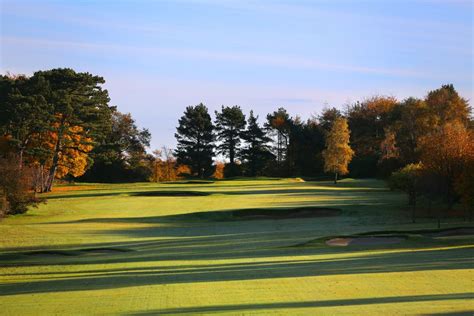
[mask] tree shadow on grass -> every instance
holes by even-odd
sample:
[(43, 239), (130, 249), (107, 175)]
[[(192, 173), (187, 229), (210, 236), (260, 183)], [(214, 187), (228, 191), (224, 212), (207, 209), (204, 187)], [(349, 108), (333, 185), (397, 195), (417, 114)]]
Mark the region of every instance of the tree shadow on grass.
[[(419, 302), (444, 301), (450, 300), (473, 299), (472, 293), (454, 293), (452, 294), (420, 295), (383, 297), (373, 298), (343, 299), (335, 300), (292, 302), (285, 302), (253, 304), (209, 305), (211, 306), (188, 307), (153, 310), (131, 313), (127, 315), (159, 315), (182, 314), (199, 314), (206, 313), (229, 312), (241, 313), (246, 312), (268, 310), (311, 308), (329, 307), (352, 306), (378, 304), (391, 304), (396, 303)], [(468, 314), (450, 313), (436, 314), (438, 315), (466, 315)]]
[[(188, 251), (181, 249), (152, 249), (145, 252), (136, 252), (112, 256), (82, 258), (70, 257), (56, 264), (66, 266), (74, 264), (85, 265), (109, 264), (120, 262), (129, 264), (135, 262), (156, 262), (156, 266), (138, 267), (128, 267), (97, 270), (71, 270), (69, 275), (38, 272), (35, 282), (20, 282), (0, 284), (0, 296), (23, 294), (110, 289), (149, 285), (252, 280), (333, 275), (439, 270), (472, 269), (473, 247), (406, 250), (382, 253), (366, 253), (362, 252), (350, 257), (317, 258), (299, 260), (295, 258), (288, 260), (272, 259), (272, 253), (263, 251), (245, 251), (242, 257), (251, 259), (246, 262), (185, 265), (173, 265), (159, 266), (163, 260), (213, 260), (238, 257), (230, 251), (226, 253), (222, 250), (217, 254), (214, 249), (200, 249), (192, 248)], [(269, 258), (258, 263), (254, 260), (260, 257)], [(286, 251), (286, 255), (298, 254), (298, 251)], [(315, 254), (315, 249), (309, 249), (309, 251)], [(11, 273), (9, 277), (18, 275)]]
[[(48, 200), (90, 197), (137, 196), (167, 196), (167, 193), (172, 194), (172, 192), (196, 192), (208, 195), (212, 194), (231, 195), (265, 195), (269, 194), (290, 195), (319, 195), (353, 193), (355, 192), (362, 194), (373, 193), (383, 191), (389, 191), (385, 188), (380, 186), (360, 186), (360, 184), (348, 182), (338, 186), (322, 183), (298, 183), (285, 182), (281, 183), (251, 184), (226, 184), (222, 185), (208, 184), (168, 184), (162, 187), (147, 187), (141, 190), (137, 187), (130, 189), (123, 189), (119, 188), (118, 191), (110, 191), (106, 188), (92, 189), (84, 190), (84, 192), (78, 191), (74, 193), (55, 193), (50, 196), (45, 196)], [(234, 186), (241, 190), (233, 190)], [(198, 190), (204, 189), (203, 192)]]

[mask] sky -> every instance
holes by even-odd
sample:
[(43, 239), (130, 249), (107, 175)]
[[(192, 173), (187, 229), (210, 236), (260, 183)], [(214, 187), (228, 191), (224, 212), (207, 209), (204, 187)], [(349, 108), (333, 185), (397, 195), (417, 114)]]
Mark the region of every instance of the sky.
[(174, 135), (177, 122), (186, 106), (204, 103), (212, 113), (223, 105), (240, 105), (246, 114), (252, 109), (264, 121), (266, 114), (284, 106), (292, 116), (298, 115), (304, 119), (318, 114), (325, 106), (343, 109), (346, 105), (374, 95), (390, 95), (402, 100), (408, 96), (421, 97), (444, 84), (452, 83), (462, 96), (470, 100), (474, 99), (473, 74), (473, 0), (314, 0), (310, 1), (180, 0), (167, 1), (123, 0), (83, 1), (0, 0), (0, 73), (31, 74), (38, 70), (66, 67), (104, 77), (112, 102), (122, 112), (130, 112), (140, 127), (147, 127), (152, 133), (152, 149), (164, 146), (175, 147)]

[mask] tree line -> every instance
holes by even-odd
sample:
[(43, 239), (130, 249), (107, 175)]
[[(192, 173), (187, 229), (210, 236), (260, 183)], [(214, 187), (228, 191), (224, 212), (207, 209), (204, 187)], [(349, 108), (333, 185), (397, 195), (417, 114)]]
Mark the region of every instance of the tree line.
[(267, 115), (263, 125), (259, 125), (258, 119), (251, 110), (248, 119), (239, 106), (222, 106), (221, 110), (215, 112), (215, 120), (213, 121), (206, 106), (202, 104), (187, 107), (179, 121), (175, 136), (178, 144), (175, 152), (179, 162), (190, 165), (193, 175), (201, 177), (211, 176), (213, 169), (213, 161), (217, 154), (226, 159), (227, 176), (254, 176), (258, 175), (277, 176), (296, 176), (317, 177), (334, 168), (338, 161), (333, 161), (333, 167), (328, 167), (329, 160), (334, 159), (336, 153), (346, 153), (340, 157), (348, 159), (339, 164), (348, 165), (348, 170), (341, 169), (341, 173), (349, 172), (351, 177), (387, 177), (394, 171), (406, 165), (419, 162), (422, 157), (422, 143), (429, 136), (438, 135), (445, 126), (456, 126), (470, 133), (473, 125), (470, 105), (457, 92), (452, 85), (445, 85), (440, 88), (429, 92), (424, 99), (408, 98), (400, 102), (392, 97), (376, 96), (348, 106), (342, 111), (335, 108), (326, 108), (319, 114), (304, 121), (297, 115), (292, 117), (283, 106)]
[(424, 99), (412, 98), (398, 100), (393, 97), (376, 96), (348, 105), (342, 111), (332, 106), (305, 120), (281, 107), (266, 115), (261, 124), (254, 112), (244, 113), (240, 106), (222, 106), (212, 117), (205, 105), (188, 106), (179, 120), (175, 136), (178, 144), (175, 149), (165, 147), (152, 153), (147, 152), (151, 137), (149, 131), (138, 127), (130, 114), (120, 112), (112, 105), (102, 77), (65, 68), (36, 72), (31, 76), (0, 75), (0, 170), (3, 176), (0, 180), (0, 193), (4, 212), (23, 212), (29, 204), (39, 202), (34, 192), (50, 192), (55, 181), (66, 180), (97, 182), (169, 181), (182, 177), (215, 178), (242, 176), (304, 177), (310, 179), (333, 178), (336, 182), (339, 176), (391, 178), (391, 187), (409, 192), (411, 204), (416, 203), (416, 196), (442, 197), (451, 204), (461, 200), (472, 204), (473, 154), (473, 128), (472, 111), (467, 100), (461, 97), (451, 84), (428, 92)]
[(428, 92), (424, 99), (410, 97), (400, 101), (393, 97), (375, 96), (348, 106), (342, 111), (335, 108), (326, 108), (319, 114), (304, 121), (298, 116), (291, 116), (283, 106), (267, 115), (263, 125), (258, 124), (258, 119), (251, 110), (247, 119), (240, 106), (222, 106), (221, 111), (215, 111), (215, 118), (213, 122), (206, 105), (188, 106), (179, 121), (175, 136), (178, 144), (175, 152), (178, 164), (189, 165), (192, 176), (210, 177), (214, 171), (216, 154), (225, 159), (224, 177), (249, 176), (305, 177), (311, 179), (323, 179), (329, 172), (337, 183), (338, 175), (348, 174), (354, 178), (375, 177), (388, 179), (391, 188), (406, 191), (414, 212), (418, 197), (446, 203), (449, 210), (456, 202), (462, 202), (466, 208), (472, 210), (474, 201), (474, 126), (471, 108), (467, 100), (461, 97), (453, 85), (449, 84)]

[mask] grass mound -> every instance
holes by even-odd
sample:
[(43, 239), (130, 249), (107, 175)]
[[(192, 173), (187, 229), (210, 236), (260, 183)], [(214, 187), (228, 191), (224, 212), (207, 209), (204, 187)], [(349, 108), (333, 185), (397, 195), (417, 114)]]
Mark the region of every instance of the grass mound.
[(181, 181), (175, 181), (163, 182), (163, 184), (214, 184), (215, 182), (216, 181), (208, 180), (185, 180)]
[(141, 192), (137, 192), (130, 194), (134, 196), (145, 197), (172, 197), (176, 196), (181, 197), (188, 197), (203, 196), (207, 196), (211, 194), (211, 193), (206, 192), (194, 191), (145, 191)]
[(330, 208), (308, 207), (296, 207), (298, 208), (278, 209), (270, 209), (260, 208), (250, 209), (246, 209), (231, 211), (232, 217), (242, 219), (280, 219), (297, 218), (320, 217), (335, 216), (339, 215), (341, 211), (338, 209)]
[(24, 255), (38, 257), (55, 257), (76, 256), (80, 256), (86, 254), (107, 254), (120, 253), (129, 252), (133, 250), (122, 248), (83, 248), (85, 249), (67, 250), (46, 250), (34, 251), (23, 253)]
[(277, 220), (301, 218), (324, 217), (336, 216), (340, 215), (341, 211), (340, 209), (333, 208), (311, 207), (297, 207), (293, 208), (255, 208), (241, 209), (226, 211), (218, 211), (200, 212), (174, 216), (176, 218), (183, 219), (187, 218), (197, 220), (224, 221), (243, 220)]
[(129, 252), (133, 250), (121, 248), (87, 248), (85, 249), (81, 249), (78, 251), (85, 253), (95, 253), (99, 254), (104, 253), (118, 253)]
[(474, 227), (460, 227), (462, 228), (458, 228), (442, 230), (426, 234), (428, 236), (435, 237), (448, 237), (467, 236), (474, 235)]
[(35, 251), (24, 253), (25, 255), (30, 256), (47, 257), (66, 256), (76, 256), (80, 254), (78, 253), (73, 251), (53, 250), (46, 250), (42, 251)]

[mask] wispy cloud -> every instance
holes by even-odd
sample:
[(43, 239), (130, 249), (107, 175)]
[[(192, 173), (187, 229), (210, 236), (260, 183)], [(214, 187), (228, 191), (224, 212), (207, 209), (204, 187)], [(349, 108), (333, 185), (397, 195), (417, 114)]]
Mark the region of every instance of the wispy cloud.
[(164, 55), (181, 58), (192, 59), (201, 59), (241, 63), (246, 64), (271, 66), (288, 68), (309, 69), (315, 69), (338, 72), (345, 72), (402, 77), (433, 77), (433, 74), (429, 74), (410, 69), (379, 68), (360, 65), (333, 64), (297, 56), (288, 56), (222, 52), (194, 49), (181, 49), (162, 47), (142, 47), (125, 45), (83, 42), (69, 41), (60, 41), (35, 38), (13, 37), (2, 37), (1, 42), (5, 45), (22, 45), (28, 47), (33, 50), (49, 48), (64, 49), (79, 49), (99, 52), (102, 53), (133, 54), (139, 56), (145, 54)]

